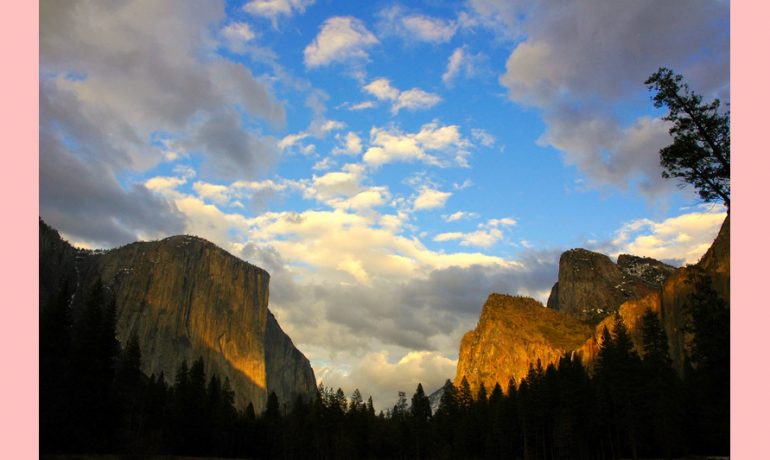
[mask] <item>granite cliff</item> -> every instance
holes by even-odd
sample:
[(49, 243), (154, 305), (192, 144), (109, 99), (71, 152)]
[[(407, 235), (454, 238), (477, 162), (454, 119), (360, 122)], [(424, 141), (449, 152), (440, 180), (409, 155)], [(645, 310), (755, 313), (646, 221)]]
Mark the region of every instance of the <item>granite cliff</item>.
[(235, 257), (208, 241), (193, 236), (174, 236), (159, 241), (134, 243), (108, 251), (86, 251), (73, 248), (54, 230), (40, 221), (40, 303), (46, 302), (68, 281), (74, 290), (73, 305), (77, 306), (93, 284), (100, 278), (116, 303), (118, 340), (125, 344), (131, 333), (136, 331), (142, 352), (142, 369), (147, 375), (163, 373), (171, 380), (182, 360), (193, 361), (202, 355), (207, 373), (216, 372), (222, 378), (228, 378), (236, 395), (236, 405), (243, 407), (251, 401), (258, 410), (265, 407), (268, 392), (275, 391), (280, 403), (289, 404), (298, 396), (308, 398), (315, 394), (315, 378), (310, 364), (282, 330), (268, 309), (269, 273)]
[[(641, 333), (638, 326), (646, 309), (650, 309), (659, 314), (668, 338), (670, 354), (675, 368), (682, 373), (691, 338), (685, 331), (689, 321), (687, 306), (693, 288), (689, 280), (694, 274), (701, 273), (710, 278), (712, 287), (717, 294), (729, 304), (730, 296), (730, 224), (729, 216), (723, 223), (715, 240), (699, 262), (691, 266), (680, 267), (667, 276), (659, 289), (640, 298), (628, 300), (619, 306), (618, 312), (622, 316), (637, 350), (641, 353)], [(598, 350), (598, 340), (605, 325), (612, 333), (613, 327), (612, 317), (607, 317), (597, 325), (595, 333), (579, 350), (585, 362), (590, 365)]]
[(623, 254), (618, 257), (616, 264), (606, 255), (579, 248), (564, 252), (560, 257), (558, 280), (552, 289), (547, 304), (549, 308), (561, 311), (582, 320), (598, 322), (607, 315), (615, 312), (623, 302), (632, 299), (637, 299), (659, 290), (666, 278), (673, 272), (674, 268), (656, 260)]
[(671, 356), (676, 369), (681, 373), (691, 338), (685, 331), (689, 320), (686, 307), (693, 289), (688, 280), (693, 273), (701, 272), (710, 277), (714, 290), (729, 303), (730, 269), (730, 227), (728, 216), (712, 245), (697, 264), (676, 269), (653, 259), (627, 255), (620, 256), (615, 264), (607, 256), (582, 249), (574, 249), (563, 253), (560, 259), (558, 279), (547, 302), (549, 309), (533, 299), (492, 294), (484, 306), (476, 329), (465, 334), (461, 343), (455, 385), (465, 376), (475, 392), (482, 381), (489, 390), (496, 382), (505, 386), (512, 375), (518, 382), (526, 373), (529, 366), (540, 360), (543, 366), (558, 362), (559, 355), (575, 352), (590, 367), (597, 354), (602, 331), (605, 326), (612, 332), (615, 311), (623, 318), (637, 351), (641, 351), (641, 317), (648, 308), (659, 314), (668, 337)]
[(593, 329), (589, 324), (545, 307), (539, 302), (531, 298), (498, 294), (491, 294), (484, 305), (476, 328), (466, 333), (462, 339), (455, 381), (458, 385), (464, 376), (475, 393), (482, 382), (489, 392), (499, 382), (504, 389), (512, 377), (518, 383), (539, 360), (544, 367), (551, 363), (556, 363), (563, 354), (581, 346), (592, 333)]

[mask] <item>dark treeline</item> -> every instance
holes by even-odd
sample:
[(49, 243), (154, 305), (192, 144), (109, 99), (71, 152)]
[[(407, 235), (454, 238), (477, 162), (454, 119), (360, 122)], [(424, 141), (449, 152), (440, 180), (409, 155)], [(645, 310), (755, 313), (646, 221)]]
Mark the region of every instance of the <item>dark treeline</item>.
[(365, 402), (359, 389), (347, 397), (342, 389), (319, 387), (318, 397), (311, 401), (297, 400), (289, 411), (282, 411), (274, 393), (270, 394), (265, 412), (256, 415), (253, 405), (237, 411), (228, 380), (206, 374), (202, 359), (180, 365), (171, 383), (162, 375), (146, 377), (141, 371), (141, 351), (134, 333), (123, 348), (115, 338), (115, 306), (98, 282), (74, 320), (67, 288), (41, 311), (41, 447), (42, 453), (98, 453), (173, 454), (230, 457), (302, 459), (307, 458), (488, 458), (559, 459), (668, 458), (692, 454), (729, 454), (729, 312), (726, 304), (717, 298), (706, 277), (696, 277), (690, 306), (693, 340), (683, 379), (672, 368), (667, 338), (657, 315), (649, 310), (642, 319), (643, 353), (637, 355), (621, 316), (616, 316), (612, 334), (605, 328), (595, 365), (590, 373), (577, 356), (563, 356), (557, 366), (534, 366), (518, 386), (511, 380), (506, 387), (480, 388), (474, 395), (465, 379), (456, 386), (447, 380), (436, 414), (420, 384), (409, 401), (402, 391), (394, 408), (376, 415), (371, 396)]

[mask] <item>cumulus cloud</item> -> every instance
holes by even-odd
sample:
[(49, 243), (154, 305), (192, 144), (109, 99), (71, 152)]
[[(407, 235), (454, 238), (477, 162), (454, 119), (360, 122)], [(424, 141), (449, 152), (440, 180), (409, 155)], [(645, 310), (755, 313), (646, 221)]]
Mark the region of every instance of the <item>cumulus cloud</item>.
[[(466, 233), (460, 232), (447, 232), (436, 235), (433, 240), (437, 242), (455, 241), (459, 241), (461, 246), (471, 246), (488, 248), (501, 240), (505, 236), (501, 228), (516, 226), (517, 222), (511, 218), (503, 218), (501, 219), (493, 219), (489, 220), (485, 223), (479, 224), (478, 230)], [(464, 214), (455, 213), (445, 220), (449, 221), (454, 220), (458, 220), (464, 217)]]
[(425, 390), (429, 393), (441, 387), (446, 379), (454, 377), (457, 361), (435, 352), (427, 351), (410, 351), (397, 360), (393, 360), (388, 352), (370, 352), (355, 362), (348, 372), (336, 367), (322, 367), (317, 370), (317, 379), (327, 387), (343, 388), (348, 396), (358, 387), (367, 392), (364, 397), (371, 395), (376, 408), (381, 411), (391, 409), (395, 402), (399, 391), (404, 391), (409, 399), (420, 382)]
[[(547, 128), (540, 140), (541, 144), (555, 147), (563, 152), (566, 163), (577, 166), (593, 185), (625, 188), (630, 183), (649, 196), (671, 191), (671, 185), (662, 181), (657, 163), (659, 149), (670, 142), (665, 124), (642, 116), (629, 120), (627, 115), (619, 116), (625, 104), (645, 104), (643, 81), (660, 66), (667, 66), (684, 75), (693, 88), (706, 96), (729, 100), (729, 4), (721, 1), (650, 1), (646, 2), (594, 0), (564, 7), (549, 3), (528, 10), (523, 3), (513, 2), (506, 6), (504, 2), (486, 0), (471, 2), (471, 7), (483, 18), (495, 13), (504, 19), (505, 27), (525, 37), (511, 52), (500, 80), (514, 102), (542, 109)], [(527, 17), (523, 22), (516, 17)]]
[(426, 186), (422, 186), (414, 200), (413, 205), (413, 210), (425, 210), (445, 207), (444, 206), (446, 202), (452, 194), (451, 192), (445, 192)]
[(239, 22), (233, 22), (223, 27), (220, 32), (226, 43), (226, 47), (232, 51), (237, 53), (241, 53), (245, 52), (248, 43), (255, 39), (256, 35), (247, 23)]
[(446, 222), (453, 222), (466, 219), (473, 219), (479, 217), (478, 213), (473, 212), (461, 211), (457, 211), (453, 213), (448, 215), (442, 215), (442, 219)]
[(451, 87), (458, 76), (462, 76), (465, 78), (472, 78), (480, 73), (479, 66), (484, 59), (483, 54), (473, 54), (468, 51), (467, 47), (463, 46), (455, 49), (448, 59), (446, 71), (442, 75), (442, 80), (446, 86)]
[(264, 17), (270, 19), (275, 27), (279, 18), (283, 16), (290, 17), (296, 14), (302, 14), (307, 7), (315, 3), (315, 0), (252, 0), (242, 8), (247, 12), (256, 16)]
[[(245, 207), (245, 202), (250, 203), (257, 199), (264, 201), (268, 197), (278, 192), (289, 190), (298, 190), (303, 187), (300, 183), (293, 181), (281, 180), (277, 181), (269, 180), (261, 181), (237, 181), (226, 185), (210, 183), (203, 181), (196, 181), (192, 186), (197, 196), (205, 201), (216, 204), (220, 206), (228, 206)], [(152, 178), (144, 184), (151, 189), (153, 183), (157, 178)]]
[(436, 105), (441, 101), (441, 97), (436, 94), (427, 92), (421, 89), (417, 88), (401, 91), (393, 87), (388, 79), (384, 78), (380, 78), (372, 81), (363, 88), (365, 92), (370, 94), (381, 101), (391, 102), (391, 113), (396, 114), (402, 109), (406, 109), (411, 111), (428, 109)]
[(352, 111), (356, 111), (368, 109), (373, 108), (377, 105), (374, 101), (362, 101), (362, 102), (350, 105), (348, 109)]
[(335, 62), (364, 61), (368, 59), (367, 49), (379, 43), (376, 37), (367, 29), (361, 20), (351, 17), (331, 17), (324, 22), (318, 35), (304, 50), (304, 62), (309, 69), (328, 65)]
[[(233, 115), (236, 108), (244, 115), (279, 126), (284, 122), (284, 108), (272, 95), (269, 87), (244, 66), (207, 52), (218, 41), (212, 34), (224, 20), (224, 6), (217, 2), (122, 2), (119, 7), (111, 3), (44, 1), (40, 9), (40, 118), (41, 144), (41, 170), (65, 161), (83, 165), (100, 178), (65, 182), (51, 175), (41, 175), (41, 216), (66, 234), (81, 240), (92, 238), (104, 244), (180, 230), (183, 220), (170, 204), (150, 193), (146, 187), (129, 185), (116, 179), (142, 173), (164, 161), (173, 161), (191, 153), (201, 153), (202, 174), (233, 178), (263, 174), (275, 163), (274, 140), (261, 136), (258, 130), (244, 127), (240, 118)], [(103, 222), (101, 233), (85, 228), (76, 221), (57, 214), (56, 209), (76, 209), (84, 200), (62, 203), (61, 198), (88, 194), (95, 201), (113, 199), (113, 206), (92, 206), (88, 221)], [(245, 40), (250, 36), (245, 29), (237, 27), (226, 33)], [(126, 200), (118, 197), (138, 194), (142, 189), (151, 196)], [(157, 220), (139, 216), (152, 208), (157, 211)], [(112, 226), (115, 234), (108, 239), (106, 229)], [(135, 201), (145, 201), (145, 212)]]
[(447, 166), (452, 163), (463, 167), (468, 166), (467, 157), (472, 144), (460, 134), (459, 125), (440, 125), (435, 121), (422, 126), (418, 133), (404, 133), (395, 128), (372, 128), (370, 132), (369, 148), (365, 151), (363, 159), (366, 164), (375, 167), (394, 162), (413, 162), (417, 161), (436, 166)]
[(422, 15), (412, 15), (402, 18), (401, 22), (405, 30), (409, 33), (411, 37), (424, 41), (438, 43), (448, 42), (454, 35), (457, 27), (454, 22)]
[(437, 18), (420, 14), (408, 14), (399, 6), (395, 6), (381, 11), (379, 15), (380, 19), (378, 26), (381, 35), (387, 36), (392, 35), (397, 36), (406, 41), (411, 42), (418, 41), (437, 44), (449, 42), (456, 33), (458, 26), (455, 21)]
[(340, 155), (356, 155), (362, 152), (362, 146), (361, 139), (355, 132), (349, 131), (344, 137), (337, 134), (336, 138), (343, 144), (332, 149), (332, 153)]
[(648, 219), (641, 219), (632, 221), (625, 224), (618, 230), (612, 244), (614, 255), (625, 253), (655, 258), (679, 266), (679, 265), (696, 263), (705, 253), (711, 245), (727, 215), (725, 207), (716, 205), (702, 205), (696, 210), (658, 222)]

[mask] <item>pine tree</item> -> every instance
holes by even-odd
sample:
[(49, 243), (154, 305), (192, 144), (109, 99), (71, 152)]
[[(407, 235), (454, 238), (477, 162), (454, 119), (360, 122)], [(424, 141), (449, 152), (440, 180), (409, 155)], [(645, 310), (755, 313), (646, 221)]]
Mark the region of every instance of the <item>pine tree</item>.
[(711, 279), (705, 272), (693, 268), (688, 282), (692, 285), (693, 289), (687, 309), (692, 319), (692, 325), (688, 330), (694, 335), (690, 357), (693, 369), (687, 384), (688, 392), (692, 394), (693, 406), (690, 412), (695, 412), (697, 419), (692, 419), (695, 424), (695, 433), (707, 431), (712, 435), (699, 444), (707, 450), (702, 453), (726, 455), (729, 451), (730, 439), (730, 315), (727, 302), (714, 291)]
[(41, 305), (39, 339), (40, 357), (40, 447), (42, 452), (60, 452), (65, 451), (70, 437), (67, 432), (70, 426), (72, 379), (70, 362), (72, 317), (70, 302), (70, 284), (65, 282), (57, 295), (47, 305)]
[(642, 328), (643, 350), (644, 354), (643, 359), (647, 366), (659, 368), (671, 368), (671, 360), (668, 345), (668, 339), (657, 314), (648, 308), (642, 316)]
[(678, 444), (682, 436), (681, 427), (682, 423), (681, 414), (681, 391), (678, 379), (671, 363), (667, 336), (656, 313), (648, 308), (642, 318), (642, 332), (644, 356), (642, 364), (644, 372), (643, 397), (646, 403), (643, 409), (643, 418), (642, 425), (648, 427), (650, 440), (646, 454), (671, 456), (682, 451)]
[(360, 391), (357, 387), (353, 393), (351, 397), (349, 411), (354, 413), (364, 409), (364, 405), (362, 396)]
[(458, 400), (457, 391), (451, 381), (448, 378), (442, 388), (442, 393), (437, 411), (436, 416), (442, 415), (451, 418), (457, 415), (459, 405)]
[(473, 403), (473, 398), (470, 387), (469, 383), (464, 375), (460, 384), (458, 395), (458, 405), (463, 409), (470, 409)]
[(428, 398), (425, 394), (421, 383), (419, 383), (412, 398), (411, 410), (411, 414), (413, 418), (421, 422), (427, 422), (431, 416), (431, 411), (430, 402)]
[(672, 144), (660, 150), (660, 163), (663, 168), (662, 177), (667, 178), (679, 178), (683, 184), (692, 184), (705, 202), (721, 200), (729, 209), (730, 205), (730, 118), (729, 113), (720, 113), (720, 101), (716, 99), (708, 104), (703, 104), (701, 96), (691, 91), (681, 75), (675, 75), (670, 69), (660, 68), (657, 72), (650, 76), (645, 83), (649, 89), (656, 92), (653, 98), (655, 107), (659, 108), (666, 106), (670, 112), (663, 119), (673, 123), (669, 131), (674, 140)]

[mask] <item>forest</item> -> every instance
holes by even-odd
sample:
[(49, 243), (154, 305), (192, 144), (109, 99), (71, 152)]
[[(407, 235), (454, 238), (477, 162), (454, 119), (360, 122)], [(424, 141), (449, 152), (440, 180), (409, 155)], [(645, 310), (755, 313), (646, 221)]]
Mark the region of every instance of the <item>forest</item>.
[(621, 317), (616, 315), (612, 334), (605, 328), (596, 362), (587, 368), (577, 354), (567, 354), (556, 364), (532, 366), (523, 380), (472, 392), (467, 381), (445, 383), (438, 410), (434, 413), (421, 383), (410, 399), (401, 391), (393, 408), (376, 414), (371, 396), (366, 402), (357, 388), (348, 398), (343, 390), (319, 386), (315, 399), (297, 401), (290, 407), (280, 407), (275, 393), (269, 395), (265, 412), (257, 413), (252, 404), (238, 410), (228, 380), (206, 372), (203, 359), (182, 363), (171, 381), (164, 374), (147, 376), (141, 372), (142, 355), (134, 332), (123, 347), (116, 338), (116, 304), (100, 281), (95, 284), (82, 305), (72, 306), (70, 289), (66, 287), (41, 311), (40, 358), (40, 445), (42, 454), (170, 454), (196, 456), (299, 459), (304, 458), (520, 458), (524, 459), (669, 458), (694, 454), (729, 455), (729, 308), (715, 293), (707, 276), (695, 274), (688, 311), (692, 318), (690, 353), (682, 376), (672, 368), (667, 338), (657, 314), (649, 311), (643, 316), (643, 353), (637, 353)]

